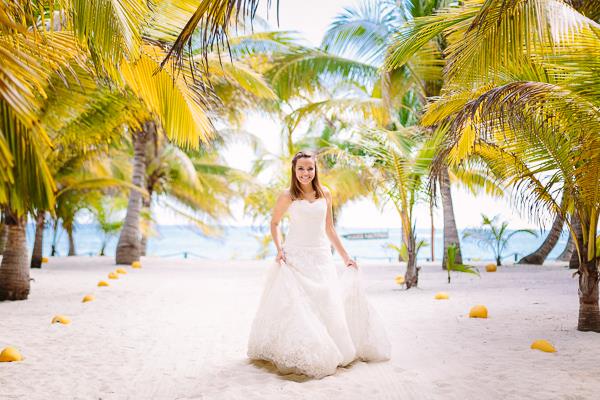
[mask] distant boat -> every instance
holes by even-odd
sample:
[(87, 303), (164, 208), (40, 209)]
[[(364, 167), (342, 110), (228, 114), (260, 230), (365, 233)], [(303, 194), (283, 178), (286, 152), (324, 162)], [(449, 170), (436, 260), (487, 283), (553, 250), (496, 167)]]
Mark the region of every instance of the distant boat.
[(379, 232), (371, 232), (355, 233), (343, 234), (342, 237), (349, 240), (355, 240), (378, 239), (388, 239), (390, 234), (386, 231), (381, 231)]

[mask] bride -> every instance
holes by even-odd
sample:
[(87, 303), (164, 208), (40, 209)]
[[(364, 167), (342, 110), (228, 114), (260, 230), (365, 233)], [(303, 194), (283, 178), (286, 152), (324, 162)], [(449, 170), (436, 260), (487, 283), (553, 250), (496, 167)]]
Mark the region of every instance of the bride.
[[(269, 271), (259, 307), (252, 325), (247, 352), (250, 359), (271, 361), (282, 374), (295, 373), (317, 378), (321, 378), (335, 373), (338, 366), (345, 366), (357, 359), (365, 361), (389, 360), (391, 348), (381, 321), (365, 297), (356, 262), (350, 258), (336, 232), (332, 221), (332, 200), (330, 192), (319, 184), (315, 155), (307, 152), (298, 152), (292, 160), (292, 176), (290, 188), (279, 196), (272, 217), (271, 232), (277, 251), (276, 261)], [(331, 244), (343, 260), (347, 267), (339, 280), (331, 253)], [(289, 229), (283, 247), (279, 224), (286, 210), (290, 215)]]

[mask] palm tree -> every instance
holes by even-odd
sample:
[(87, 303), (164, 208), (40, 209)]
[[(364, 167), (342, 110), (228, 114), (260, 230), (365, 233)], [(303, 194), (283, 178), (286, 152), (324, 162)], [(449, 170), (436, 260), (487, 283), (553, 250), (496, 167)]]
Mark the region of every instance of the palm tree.
[[(254, 99), (273, 100), (276, 96), (263, 79), (241, 60), (237, 63), (223, 62), (215, 55), (208, 55), (204, 58), (192, 55), (189, 67), (182, 67), (179, 72), (171, 68), (160, 69), (158, 73), (163, 75), (161, 83), (148, 90), (149, 85), (157, 79), (151, 75), (158, 69), (156, 63), (165, 54), (155, 51), (151, 66), (138, 69), (127, 82), (135, 93), (144, 92), (148, 95), (140, 98), (157, 116), (167, 118), (161, 121), (149, 120), (141, 124), (141, 129), (132, 133), (134, 152), (133, 184), (141, 188), (145, 187), (144, 176), (147, 154), (145, 153), (148, 140), (158, 136), (160, 131), (164, 130), (170, 139), (189, 139), (189, 129), (197, 133), (196, 138), (203, 143), (207, 143), (213, 135), (212, 128), (206, 116), (205, 103), (211, 103), (215, 118), (219, 117), (219, 109), (229, 110), (221, 106), (229, 98), (242, 99), (250, 97)], [(116, 259), (117, 264), (128, 264), (139, 259), (143, 250), (139, 228), (142, 205), (142, 196), (138, 193), (131, 192), (124, 226), (118, 241)], [(200, 81), (194, 81), (194, 69), (202, 64), (208, 76)], [(172, 119), (174, 108), (188, 117), (189, 125), (183, 125), (181, 120)], [(209, 100), (204, 94), (207, 87), (211, 87), (217, 97)], [(164, 39), (165, 29), (160, 29), (156, 38)], [(174, 79), (178, 85), (167, 84)], [(179, 99), (178, 104), (173, 104), (173, 98)], [(156, 33), (151, 28), (148, 33)]]
[[(418, 77), (422, 85), (425, 102), (439, 96), (444, 85), (441, 69), (446, 63), (444, 55), (447, 43), (444, 37), (438, 34), (430, 35), (407, 49), (408, 46), (402, 46), (403, 40), (413, 34), (416, 20), (425, 17), (435, 15), (439, 10), (448, 5), (451, 1), (439, 0), (404, 0), (399, 3), (405, 14), (405, 23), (394, 33), (394, 37), (388, 40), (386, 67), (390, 71), (410, 64), (411, 69), (426, 64), (420, 68), (426, 72)], [(456, 264), (462, 264), (462, 255), (452, 200), (450, 173), (444, 169), (439, 175), (438, 183), (443, 212), (443, 239), (444, 243), (442, 267), (446, 268), (448, 248), (453, 245), (455, 249), (455, 260)]]
[(45, 227), (45, 211), (38, 210), (35, 220), (36, 220), (35, 230), (34, 245), (30, 265), (31, 268), (41, 268), (43, 253), (42, 249), (43, 243), (43, 234)]
[[(429, 36), (445, 32), (450, 43), (446, 75), (450, 89), (429, 110), (423, 119), (423, 124), (434, 124), (446, 120), (452, 123), (444, 147), (434, 162), (438, 172), (441, 165), (456, 164), (473, 154), (481, 156), (499, 178), (509, 184), (520, 205), (527, 209), (534, 220), (539, 220), (545, 213), (560, 214), (567, 223), (577, 250), (580, 307), (578, 330), (600, 331), (600, 314), (598, 304), (598, 262), (596, 238), (600, 208), (598, 204), (600, 167), (600, 118), (597, 112), (600, 101), (600, 83), (595, 68), (600, 42), (597, 35), (600, 25), (558, 0), (538, 1), (531, 0), (515, 2), (471, 2), (449, 9), (437, 16), (415, 22), (415, 34), (406, 39), (405, 50)], [(563, 192), (568, 193), (568, 202), (559, 202)], [(574, 219), (569, 219), (568, 210), (573, 210)]]
[(508, 231), (509, 222), (503, 221), (498, 225), (498, 216), (490, 218), (482, 214), (482, 228), (473, 228), (466, 230), (463, 234), (463, 238), (475, 241), (480, 247), (485, 248), (491, 251), (494, 257), (497, 266), (501, 266), (501, 260), (506, 257), (505, 251), (510, 240), (517, 234), (526, 233), (536, 236), (535, 232), (529, 229), (523, 229)]
[(54, 185), (42, 155), (42, 149), (50, 144), (50, 139), (39, 122), (39, 115), (41, 111), (49, 77), (60, 68), (68, 69), (70, 59), (79, 53), (76, 40), (72, 36), (58, 32), (43, 32), (28, 26), (28, 21), (37, 21), (37, 7), (24, 7), (16, 4), (2, 10), (0, 21), (0, 40), (1, 46), (0, 69), (3, 77), (0, 95), (0, 205), (3, 209), (9, 246), (5, 250), (0, 268), (0, 300), (16, 300), (26, 298), (29, 292), (29, 272), (25, 239), (26, 214), (37, 207), (45, 209), (52, 209)]
[[(289, 118), (290, 131), (303, 120), (323, 115), (330, 119), (335, 115), (347, 115), (353, 113), (356, 120), (372, 120), (376, 126), (390, 129), (414, 124), (415, 117), (428, 99), (438, 95), (442, 84), (443, 44), (433, 40), (425, 44), (405, 63), (399, 64), (389, 71), (380, 72), (387, 51), (394, 33), (404, 22), (412, 20), (417, 16), (430, 14), (447, 2), (441, 1), (413, 2), (364, 1), (356, 8), (348, 7), (334, 20), (324, 37), (321, 50), (306, 49), (285, 55), (271, 72), (273, 86), (284, 98), (323, 91), (323, 86), (334, 87), (327, 99), (309, 103), (296, 109)], [(461, 262), (460, 245), (452, 203), (450, 188), (450, 173), (441, 176), (440, 187), (444, 217), (444, 255), (449, 245), (454, 244), (457, 249), (457, 262)], [(432, 135), (424, 130), (423, 135)]]
[(557, 258), (557, 260), (562, 261), (570, 261), (572, 257), (575, 252), (575, 244), (573, 239), (571, 235), (569, 235), (565, 247), (561, 253)]
[[(54, 194), (56, 207), (52, 210), (36, 209), (36, 231), (31, 266), (39, 268), (41, 264), (43, 243), (43, 231), (47, 210), (63, 221), (63, 227), (67, 230), (69, 239), (69, 255), (75, 255), (73, 232), (75, 213), (85, 205), (85, 194), (80, 190), (103, 189), (117, 185), (126, 186), (126, 183), (98, 170), (90, 161), (94, 159), (98, 161), (107, 154), (112, 143), (117, 142), (122, 134), (121, 126), (124, 122), (135, 120), (135, 108), (128, 104), (127, 99), (105, 87), (99, 86), (92, 77), (76, 65), (72, 67), (78, 72), (78, 76), (54, 77), (51, 82), (53, 90), (49, 92), (40, 121), (54, 145), (44, 150), (44, 158), (58, 191)], [(74, 195), (73, 191), (81, 191)]]
[(417, 248), (414, 216), (413, 211), (414, 205), (423, 199), (429, 167), (436, 146), (433, 141), (423, 142), (415, 128), (405, 128), (400, 131), (389, 131), (375, 130), (364, 133), (361, 145), (365, 153), (366, 160), (370, 160), (371, 166), (377, 171), (375, 187), (382, 191), (385, 197), (393, 202), (402, 222), (402, 241), (408, 252), (407, 268), (405, 277), (407, 289), (418, 285), (418, 269), (416, 265), (416, 256)]
[[(229, 205), (236, 193), (235, 187), (251, 179), (241, 172), (226, 166), (217, 151), (208, 152), (204, 150), (184, 152), (160, 139), (152, 144), (148, 152), (155, 155), (146, 167), (146, 173), (145, 188), (148, 194), (147, 212), (151, 216), (152, 203), (157, 202), (174, 213), (191, 221), (207, 235), (214, 235), (220, 231), (215, 225), (218, 218), (230, 214)], [(144, 252), (148, 237), (144, 233), (141, 245)]]
[[(152, 16), (146, 2), (137, 0), (125, 2), (109, 3), (92, 0), (84, 3), (69, 1), (30, 5), (23, 7), (20, 3), (4, 9), (0, 21), (0, 37), (2, 52), (0, 68), (8, 79), (2, 81), (4, 89), (0, 92), (0, 166), (0, 202), (7, 215), (6, 222), (10, 224), (8, 242), (15, 245), (8, 249), (10, 257), (4, 257), (0, 269), (0, 299), (17, 299), (26, 298), (29, 288), (28, 272), (23, 272), (25, 264), (16, 264), (26, 258), (24, 241), (25, 217), (29, 211), (54, 209), (56, 187), (42, 153), (53, 144), (39, 121), (48, 90), (50, 77), (57, 71), (64, 77), (76, 73), (71, 66), (73, 60), (79, 61), (84, 69), (111, 80), (115, 85), (129, 88), (140, 98), (144, 99), (147, 111), (157, 114), (166, 133), (178, 144), (196, 145), (211, 130), (201, 96), (171, 97), (167, 105), (165, 93), (173, 93), (172, 76), (165, 70), (153, 76), (158, 64), (152, 59), (161, 60), (165, 57), (158, 46), (142, 42), (142, 28)], [(173, 102), (177, 112), (165, 113)], [(182, 13), (171, 12), (160, 16), (166, 18)], [(174, 127), (181, 128), (176, 135)]]
[(117, 193), (111, 193), (110, 195), (96, 194), (89, 202), (89, 210), (94, 216), (98, 225), (98, 228), (103, 235), (100, 249), (98, 255), (105, 256), (105, 251), (109, 240), (113, 237), (117, 236), (120, 230), (122, 229), (123, 221), (117, 217), (117, 213), (124, 211), (127, 204), (127, 199)]
[[(142, 195), (139, 191), (131, 190), (129, 197), (126, 215), (123, 226), (118, 241), (116, 252), (116, 264), (130, 264), (135, 261), (138, 261), (141, 255), (140, 228), (140, 214), (142, 207)], [(156, 123), (151, 120), (143, 122), (141, 129), (131, 133), (132, 141), (134, 145), (133, 167), (132, 184), (139, 188), (144, 188), (144, 183), (143, 179), (145, 174), (146, 152), (146, 144), (149, 138), (157, 134), (156, 129)]]
[(0, 213), (0, 256), (4, 252), (5, 246), (7, 242), (7, 236), (8, 232), (6, 228), (6, 226), (4, 222), (4, 217), (3, 213)]
[(522, 258), (516, 264), (536, 264), (540, 265), (543, 264), (548, 255), (555, 246), (559, 239), (563, 229), (564, 220), (561, 214), (557, 214), (555, 218), (548, 234), (538, 249)]

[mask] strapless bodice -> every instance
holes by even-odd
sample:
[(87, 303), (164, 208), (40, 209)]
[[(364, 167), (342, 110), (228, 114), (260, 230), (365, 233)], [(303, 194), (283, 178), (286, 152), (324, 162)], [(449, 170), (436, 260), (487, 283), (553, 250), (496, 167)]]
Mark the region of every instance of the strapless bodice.
[(327, 202), (325, 198), (320, 198), (312, 202), (305, 200), (297, 200), (293, 201), (288, 210), (290, 217), (289, 229), (285, 241), (285, 246), (329, 247), (329, 242), (327, 237), (325, 228), (326, 224)]

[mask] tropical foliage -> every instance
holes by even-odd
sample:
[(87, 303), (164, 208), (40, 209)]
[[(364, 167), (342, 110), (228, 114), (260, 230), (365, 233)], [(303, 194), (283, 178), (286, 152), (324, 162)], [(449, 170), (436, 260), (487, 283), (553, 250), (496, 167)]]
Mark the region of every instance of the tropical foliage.
[(452, 245), (448, 249), (447, 259), (448, 259), (447, 269), (448, 277), (448, 284), (452, 283), (451, 282), (451, 271), (461, 272), (464, 273), (473, 274), (478, 276), (480, 275), (478, 269), (475, 267), (470, 265), (460, 264), (455, 262), (456, 258), (456, 247)]
[(383, 197), (390, 200), (397, 211), (402, 223), (402, 241), (407, 250), (407, 268), (405, 276), (407, 289), (416, 286), (418, 282), (418, 270), (416, 264), (417, 244), (415, 227), (414, 208), (417, 203), (426, 199), (426, 192), (422, 189), (426, 187), (429, 168), (435, 149), (435, 141), (423, 142), (418, 134), (409, 128), (398, 131), (371, 131), (365, 134), (361, 143), (369, 166), (376, 171), (374, 187), (381, 192)]
[[(600, 77), (597, 60), (600, 56), (600, 8), (596, 1), (554, 0), (438, 0), (366, 1), (341, 13), (332, 23), (319, 49), (298, 45), (291, 33), (243, 30), (254, 16), (260, 0), (81, 1), (5, 0), (0, 10), (0, 175), (1, 241), (8, 241), (0, 268), (0, 299), (26, 299), (29, 289), (25, 227), (27, 216), (35, 216), (40, 227), (48, 216), (72, 234), (77, 210), (88, 207), (105, 191), (131, 189), (116, 262), (130, 263), (141, 255), (140, 215), (155, 202), (167, 203), (204, 224), (206, 230), (216, 217), (227, 213), (225, 202), (236, 190), (245, 196), (247, 210), (259, 218), (270, 211), (268, 193), (275, 193), (288, 179), (281, 173), (264, 186), (248, 183), (249, 177), (227, 168), (210, 148), (226, 141), (223, 128), (240, 128), (248, 110), (269, 113), (285, 121), (282, 154), (266, 154), (256, 163), (255, 174), (272, 167), (283, 172), (293, 152), (307, 148), (318, 149), (323, 180), (334, 188), (337, 217), (344, 203), (374, 193), (376, 201), (391, 202), (398, 209), (408, 261), (407, 283), (417, 284), (414, 207), (419, 201), (433, 204), (439, 193), (444, 213), (445, 256), (454, 247), (454, 263), (462, 264), (449, 186), (460, 181), (469, 188), (499, 195), (507, 187), (521, 211), (536, 222), (555, 220), (552, 239), (566, 223), (575, 252), (570, 261), (578, 267), (580, 304), (579, 329), (600, 331), (598, 252), (597, 232), (600, 215)], [(499, 260), (507, 235), (506, 227), (488, 219)], [(134, 157), (126, 175), (106, 166), (108, 154), (121, 161)]]
[[(580, 2), (571, 2), (574, 7), (582, 7), (580, 13), (566, 2), (557, 0), (542, 1), (531, 0), (506, 2), (484, 1), (468, 1), (445, 9), (437, 15), (417, 19), (400, 32), (388, 57), (388, 66), (394, 66), (411, 56), (422, 41), (441, 33), (447, 41), (447, 64), (444, 74), (447, 85), (441, 97), (431, 105), (423, 119), (424, 125), (434, 125), (443, 121), (451, 124), (444, 145), (434, 162), (438, 173), (446, 165), (458, 165), (471, 156), (480, 157), (500, 179), (510, 187), (518, 205), (536, 222), (558, 213), (566, 220), (576, 245), (579, 264), (580, 304), (579, 329), (600, 331), (600, 314), (598, 310), (598, 260), (596, 256), (596, 240), (599, 212), (599, 124), (598, 106), (599, 96), (596, 61), (600, 50), (598, 16)], [(563, 192), (569, 193), (568, 201), (560, 202)], [(573, 218), (569, 218), (569, 210), (573, 210)]]
[(508, 230), (509, 224), (507, 221), (498, 222), (499, 217), (495, 216), (491, 218), (482, 213), (482, 228), (472, 228), (468, 229), (463, 232), (463, 238), (473, 241), (479, 246), (490, 251), (496, 261), (497, 266), (501, 266), (501, 260), (507, 257), (506, 251), (509, 241), (516, 235), (524, 233), (536, 236), (535, 232), (529, 229)]

